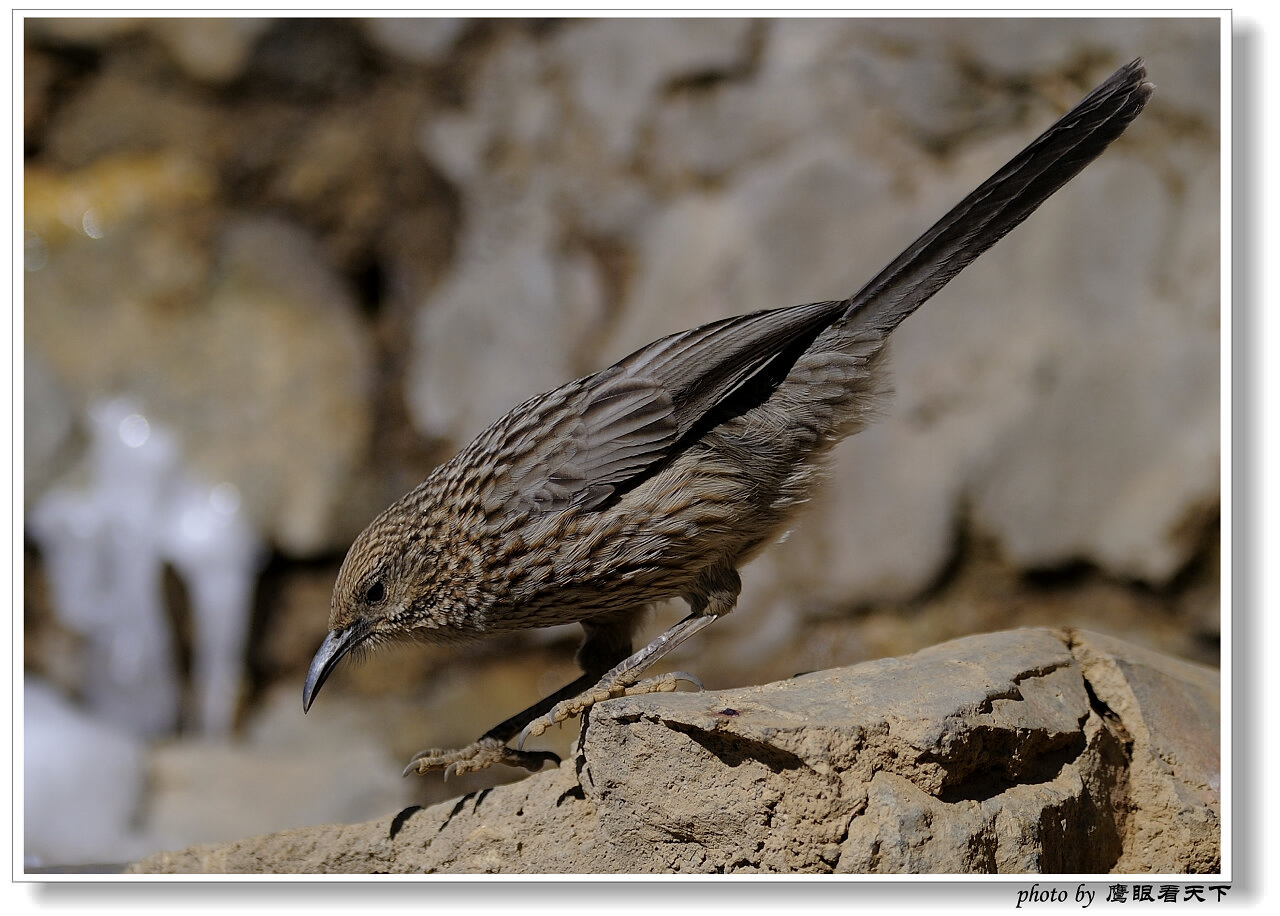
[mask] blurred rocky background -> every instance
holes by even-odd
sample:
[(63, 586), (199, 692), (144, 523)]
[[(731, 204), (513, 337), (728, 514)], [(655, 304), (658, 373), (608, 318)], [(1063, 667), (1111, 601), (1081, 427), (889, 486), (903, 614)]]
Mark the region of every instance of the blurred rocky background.
[[(325, 633), (330, 588), (347, 544), (373, 515), (515, 402), (609, 363), (657, 336), (733, 313), (847, 295), (1117, 66), (1141, 54), (1158, 89), (1146, 112), (1111, 150), (898, 331), (893, 361), (896, 395), (878, 424), (840, 447), (831, 480), (783, 542), (746, 569), (740, 607), (671, 661), (717, 689), (914, 650), (962, 634), (1033, 625), (1085, 627), (1192, 660), (1217, 664), (1219, 636), (1219, 24), (1217, 19), (709, 20), (28, 19), (24, 24), (25, 290), (24, 380), (26, 857), (30, 865), (129, 861), (151, 851), (325, 822), (363, 820), (522, 775), (498, 770), (448, 782), (398, 775), (421, 747), (458, 745), (571, 678), (578, 632), (564, 628), (462, 648), (405, 648), (341, 670), (304, 720), (299, 696), (306, 665)], [(683, 611), (657, 608), (654, 631)], [(576, 726), (541, 746), (566, 749)]]

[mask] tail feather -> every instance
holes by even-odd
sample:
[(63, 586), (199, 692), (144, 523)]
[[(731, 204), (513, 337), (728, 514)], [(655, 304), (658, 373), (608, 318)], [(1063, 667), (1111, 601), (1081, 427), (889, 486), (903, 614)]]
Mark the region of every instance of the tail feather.
[(845, 315), (860, 330), (888, 333), (964, 268), (1029, 216), (1034, 210), (1106, 149), (1142, 110), (1154, 89), (1140, 57), (1117, 71), (1013, 159), (960, 202), (851, 298)]

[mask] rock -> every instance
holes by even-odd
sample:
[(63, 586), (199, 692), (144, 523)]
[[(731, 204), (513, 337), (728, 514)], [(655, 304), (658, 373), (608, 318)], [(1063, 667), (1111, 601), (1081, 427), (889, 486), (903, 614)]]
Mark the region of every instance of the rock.
[(360, 94), (369, 88), (373, 72), (367, 46), (354, 22), (334, 17), (287, 17), (276, 21), (255, 43), (242, 78), (257, 91), (293, 102), (325, 103), (340, 98)]
[(40, 127), (49, 111), (57, 75), (58, 63), (52, 55), (43, 53), (31, 47), (26, 47), (22, 56), (23, 74), (23, 125), (24, 133)]
[(456, 42), (466, 30), (469, 24), (467, 19), (446, 17), (412, 18), (377, 17), (364, 20), (362, 23), (366, 37), (377, 47), (413, 63), (436, 64), (444, 61)]
[(246, 405), (242, 412), (209, 411), (202, 418), (199, 444), (191, 446), (202, 460), (235, 469), (248, 506), (252, 507), (279, 548), (296, 555), (307, 555), (344, 545), (365, 510), (361, 496), (348, 500), (352, 481), (365, 459), (372, 423), (368, 409), (368, 392), (372, 382), (373, 348), (368, 329), (361, 323), (347, 285), (328, 268), (311, 240), (294, 227), (267, 218), (230, 223), (206, 311), (183, 334), (199, 334), (209, 376), (199, 382), (192, 377), (193, 386), (183, 393), (196, 395), (195, 382), (206, 386), (206, 396), (221, 403)]
[[(1167, 251), (1198, 231), (1176, 228), (1198, 222), (1175, 218), (1158, 191), (1158, 177), (1133, 157), (1113, 157), (1098, 162), (1077, 181), (1055, 210), (1063, 229), (1038, 261), (1046, 288), (1074, 289), (1054, 323), (1060, 331), (1042, 354), (1033, 384), (1038, 396), (1023, 399), (1023, 414), (989, 436), (991, 448), (975, 478), (972, 503), (978, 524), (997, 535), (1013, 561), (1025, 567), (1052, 567), (1083, 559), (1128, 577), (1164, 584), (1182, 568), (1194, 551), (1200, 534), (1193, 522), (1206, 505), (1217, 505), (1219, 485), (1219, 333), (1216, 311), (1181, 293)], [(1127, 214), (1123, 221), (1094, 220), (1105, 206)], [(1033, 296), (1031, 288), (1011, 284), (1012, 301)]]
[(1128, 795), (1135, 810), (1155, 816), (1135, 816), (1131, 825), (1131, 838), (1114, 870), (1120, 872), (1140, 870), (1205, 873), (1220, 870), (1221, 745), (1218, 728), (1195, 727), (1220, 722), (1220, 672), (1153, 653), (1100, 634), (1073, 632), (1071, 647), (1102, 714), (1117, 720), (1133, 743)]
[[(535, 241), (516, 242), (494, 257), (464, 258), (444, 281), (427, 310), (422, 311), (416, 329), (417, 350), (411, 378), (411, 406), (417, 427), (427, 434), (464, 442), (534, 392), (553, 388), (579, 374), (571, 360), (574, 344), (591, 334), (602, 313), (601, 291), (590, 263), (559, 255)], [(488, 348), (503, 357), (488, 362), (485, 372), (475, 373), (476, 355)], [(467, 377), (465, 386), (456, 382)]]
[(26, 23), (28, 36), (48, 41), (102, 48), (130, 33), (147, 33), (159, 42), (188, 76), (201, 81), (221, 83), (230, 81), (240, 73), (257, 37), (270, 27), (272, 20), (260, 18), (155, 17), (151, 18), (116, 17), (33, 18)]
[(591, 132), (598, 134), (610, 156), (625, 159), (634, 154), (641, 129), (660, 89), (681, 78), (703, 77), (745, 67), (751, 21), (746, 19), (630, 19), (616, 18), (576, 24), (557, 35), (550, 53), (560, 62), (570, 81), (569, 88), (576, 112)]
[(174, 155), (114, 157), (67, 176), (29, 173), (25, 216), (29, 233), (42, 240), (46, 250), (36, 269), (26, 271), (26, 346), (46, 365), (79, 412), (98, 399), (125, 394), (177, 434), (194, 470), (211, 482), (230, 481), (240, 490), (252, 519), (282, 550), (303, 556), (346, 542), (368, 510), (367, 497), (350, 481), (365, 460), (371, 426), (367, 402), (372, 372), (372, 343), (350, 293), (303, 231), (266, 217), (226, 220), (212, 241), (204, 222), (211, 178), (196, 162)]
[(378, 745), (358, 704), (337, 700), (304, 719), (300, 714), (296, 689), (274, 689), (236, 743), (225, 743), (187, 739), (156, 745), (149, 754), (150, 799), (142, 825), (154, 849), (195, 842), (227, 842), (247, 831), (276, 831), (290, 824), (319, 824), (337, 820), (359, 820), (410, 802), (413, 785), (400, 777), (402, 763), (389, 757)]
[(1220, 870), (1219, 711), (1217, 673), (1085, 631), (1013, 630), (957, 640), (900, 659), (887, 659), (733, 691), (647, 695), (606, 702), (594, 708), (579, 757), (524, 781), (354, 826), (330, 825), (152, 856), (129, 868), (133, 872), (568, 872), (1211, 873)]
[(27, 35), (42, 40), (101, 48), (130, 33), (147, 33), (160, 43), (186, 75), (199, 81), (217, 84), (229, 82), (239, 76), (250, 55), (254, 42), (272, 24), (270, 19), (221, 17), (217, 18), (187, 17), (155, 18), (103, 17), (69, 17), (27, 20)]
[(180, 154), (204, 160), (221, 149), (221, 142), (226, 136), (211, 105), (179, 86), (149, 82), (119, 66), (102, 74), (51, 112), (44, 138), (45, 152), (52, 164), (66, 168), (83, 168), (107, 157), (151, 153)]
[(100, 45), (136, 30), (140, 27), (143, 20), (131, 17), (50, 17), (29, 19), (25, 23), (27, 37), (79, 44)]
[(164, 45), (175, 61), (189, 77), (204, 82), (218, 84), (231, 82), (242, 74), (257, 40), (272, 24), (270, 19), (231, 18), (177, 17), (148, 20), (148, 26), (153, 35)]

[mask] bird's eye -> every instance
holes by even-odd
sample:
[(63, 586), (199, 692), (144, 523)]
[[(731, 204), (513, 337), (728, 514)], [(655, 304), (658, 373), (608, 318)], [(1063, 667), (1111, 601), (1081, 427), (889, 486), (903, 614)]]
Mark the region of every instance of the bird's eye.
[(385, 596), (385, 588), (381, 580), (376, 580), (367, 586), (365, 593), (365, 599), (370, 605), (375, 605), (381, 602)]

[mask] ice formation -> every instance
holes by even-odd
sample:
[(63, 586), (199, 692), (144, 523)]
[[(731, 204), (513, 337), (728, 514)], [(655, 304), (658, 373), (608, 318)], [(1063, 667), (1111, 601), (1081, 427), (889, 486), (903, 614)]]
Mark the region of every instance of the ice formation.
[(24, 861), (29, 865), (46, 865), (127, 862), (150, 849), (133, 827), (143, 796), (146, 772), (143, 740), (72, 705), (53, 687), (31, 676), (24, 680), (23, 787)]
[(183, 467), (175, 436), (151, 423), (137, 407), (122, 399), (96, 404), (89, 412), (89, 489), (52, 489), (33, 506), (28, 528), (40, 547), (46, 565), (54, 610), (65, 625), (86, 637), (83, 690), (89, 710), (144, 736), (172, 732), (179, 723), (181, 693), (174, 642), (163, 601), (162, 576), (166, 561), (182, 576), (191, 600), (193, 636), (192, 671), (199, 730), (210, 737), (228, 734), (236, 708), (255, 581), (264, 555), (263, 544), (242, 510), (238, 489), (226, 482), (211, 485), (196, 478)]

